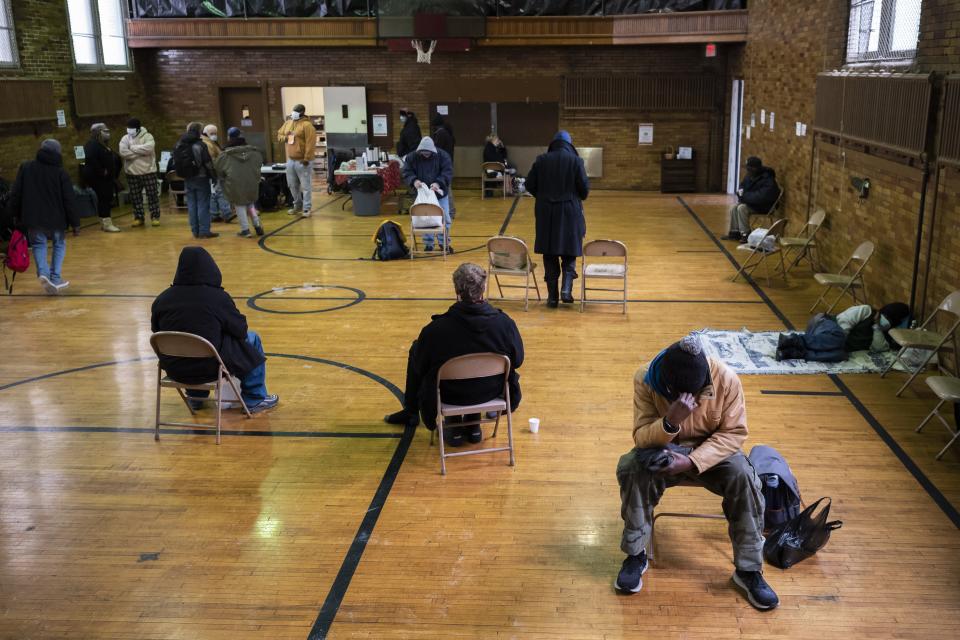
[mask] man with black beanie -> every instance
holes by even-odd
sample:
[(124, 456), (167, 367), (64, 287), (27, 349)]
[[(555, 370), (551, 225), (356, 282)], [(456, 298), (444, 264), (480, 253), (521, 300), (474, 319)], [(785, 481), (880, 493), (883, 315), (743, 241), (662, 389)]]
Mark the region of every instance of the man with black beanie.
[(746, 175), (740, 184), (737, 192), (738, 202), (730, 211), (729, 233), (721, 239), (746, 242), (751, 230), (749, 220), (750, 215), (765, 215), (769, 213), (779, 199), (781, 191), (776, 179), (775, 171), (771, 168), (764, 166), (761, 159), (755, 155), (746, 159)]
[[(733, 543), (735, 571), (732, 580), (754, 607), (761, 610), (772, 609), (779, 604), (778, 597), (762, 577), (764, 504), (760, 480), (741, 448), (747, 436), (746, 412), (741, 384), (736, 374), (721, 362), (705, 357), (699, 337), (691, 334), (661, 352), (647, 365), (641, 367), (634, 376), (633, 450), (620, 458), (617, 469), (622, 504), (621, 513), (624, 523), (621, 548), (627, 555), (614, 586), (622, 592), (635, 593), (642, 589), (642, 575), (647, 569), (646, 547), (651, 531), (654, 508), (667, 488), (683, 483), (693, 483), (723, 497), (723, 510), (729, 524), (729, 534)], [(662, 462), (665, 452), (669, 463), (665, 466), (650, 464), (653, 459)]]

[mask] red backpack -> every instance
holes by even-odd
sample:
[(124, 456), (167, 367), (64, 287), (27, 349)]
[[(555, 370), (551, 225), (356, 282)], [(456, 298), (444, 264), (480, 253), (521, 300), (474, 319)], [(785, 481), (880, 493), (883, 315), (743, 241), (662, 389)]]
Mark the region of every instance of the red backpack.
[(18, 230), (14, 230), (11, 236), (5, 257), (4, 256), (3, 265), (13, 271), (13, 276), (8, 282), (5, 269), (4, 272), (4, 284), (8, 294), (12, 294), (13, 284), (17, 273), (25, 272), (30, 266), (29, 245), (26, 236)]

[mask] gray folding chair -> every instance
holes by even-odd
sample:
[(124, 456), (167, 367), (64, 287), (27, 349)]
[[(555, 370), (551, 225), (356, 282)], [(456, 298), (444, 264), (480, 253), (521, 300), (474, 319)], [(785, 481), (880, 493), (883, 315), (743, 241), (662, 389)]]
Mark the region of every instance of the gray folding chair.
[[(786, 283), (786, 270), (784, 266), (783, 253), (777, 241), (779, 235), (781, 235), (787, 223), (787, 219), (779, 219), (771, 225), (757, 245), (742, 244), (737, 246), (737, 250), (749, 252), (749, 254), (733, 278), (734, 283), (742, 275), (746, 278), (752, 275), (760, 265), (770, 256), (776, 255), (780, 261), (779, 270)], [(770, 270), (769, 266), (766, 270), (766, 277), (767, 285), (770, 285)], [(776, 272), (776, 266), (772, 269)]]
[[(416, 256), (423, 256), (442, 255), (444, 260), (446, 259), (449, 240), (446, 236), (446, 228), (444, 222), (442, 207), (428, 203), (413, 204), (410, 208), (412, 246), (410, 253), (411, 260)], [(434, 249), (428, 251), (424, 248), (420, 248), (418, 241), (428, 234), (434, 237)]]
[[(725, 520), (725, 516), (720, 514), (712, 514), (681, 512), (662, 512), (655, 513), (651, 522), (651, 531), (647, 551), (647, 555), (651, 563), (654, 562), (656, 549), (656, 523), (659, 518), (666, 517), (705, 519), (716, 519)], [(674, 487), (695, 487), (704, 488), (693, 482), (683, 480)]]
[[(874, 252), (875, 247), (873, 242), (867, 241), (859, 245), (837, 273), (814, 273), (814, 280), (825, 287), (820, 296), (810, 309), (811, 314), (824, 301), (831, 289), (839, 288), (840, 292), (837, 297), (827, 308), (825, 312), (829, 314), (846, 293), (852, 298), (855, 304), (867, 304), (865, 285), (862, 273)], [(862, 293), (862, 300), (856, 295), (859, 289)], [(858, 265), (854, 270), (852, 266), (855, 261)]]
[[(779, 243), (784, 252), (783, 258), (788, 264), (786, 273), (799, 264), (801, 260), (805, 259), (810, 263), (811, 269), (815, 272), (820, 270), (820, 256), (818, 247), (816, 243), (816, 237), (822, 227), (827, 214), (823, 208), (818, 208), (809, 218), (807, 222), (801, 230), (799, 236), (791, 237), (780, 237)], [(791, 261), (791, 252), (796, 252), (795, 256)]]
[(162, 365), (158, 364), (158, 375), (155, 429), (155, 440), (159, 440), (161, 425), (210, 429), (208, 425), (193, 423), (171, 422), (162, 422), (160, 417), (161, 388), (175, 388), (192, 415), (197, 415), (183, 391), (183, 389), (213, 391), (216, 408), (216, 444), (220, 445), (222, 405), (229, 400), (224, 395), (223, 381), (226, 380), (248, 419), (253, 417), (242, 398), (238, 380), (231, 376), (215, 347), (203, 337), (193, 334), (182, 332), (165, 331), (151, 334), (150, 343), (158, 358), (162, 356), (216, 360), (218, 364), (216, 379), (206, 383), (194, 384), (181, 383), (163, 374)]
[[(952, 354), (954, 365), (953, 375), (960, 375), (957, 359), (959, 354), (956, 332), (960, 326), (960, 289), (949, 294), (918, 329), (904, 329), (894, 328), (889, 331), (890, 337), (902, 346), (894, 359), (881, 374), (883, 378), (901, 358), (908, 348), (926, 352), (926, 357), (922, 363), (914, 369), (908, 379), (897, 392), (896, 397), (900, 395), (927, 366), (931, 359), (936, 355), (944, 353)], [(940, 313), (953, 318), (946, 333), (934, 331), (930, 325)], [(943, 369), (940, 358), (938, 358), (938, 366)], [(953, 346), (947, 344), (948, 340)]]
[(935, 459), (939, 461), (946, 452), (960, 437), (960, 424), (956, 429), (952, 428), (939, 412), (940, 407), (947, 402), (960, 403), (960, 379), (954, 377), (934, 376), (926, 379), (926, 383), (938, 397), (939, 402), (914, 431), (919, 433), (931, 418), (936, 416), (952, 436), (949, 441), (937, 455)]
[[(515, 465), (510, 396), (508, 379), (511, 365), (509, 357), (494, 353), (477, 353), (456, 357), (446, 361), (440, 368), (437, 375), (437, 417), (438, 429), (431, 433), (431, 445), (438, 434), (441, 469), (441, 474), (446, 475), (446, 458), (509, 451), (509, 466)], [(460, 427), (494, 423), (494, 430), (490, 438), (496, 438), (500, 417), (505, 412), (507, 419), (508, 447), (494, 447), (446, 453), (444, 444), (443, 431), (447, 418), (454, 416), (464, 416), (470, 414), (478, 414), (480, 419), (460, 422), (454, 426)], [(503, 375), (503, 397), (472, 405), (454, 405), (443, 402), (441, 396), (441, 385), (442, 381), (465, 380), (488, 377)], [(485, 416), (489, 412), (496, 412), (496, 418), (492, 419)]]
[[(583, 246), (581, 262), (581, 293), (580, 312), (584, 312), (585, 304), (613, 304), (622, 305), (622, 313), (627, 314), (627, 250), (624, 243), (614, 240), (594, 240)], [(587, 286), (587, 279), (621, 280), (623, 284), (622, 289), (617, 289)], [(598, 299), (587, 299), (587, 291), (619, 292), (622, 296), (621, 300)], [(619, 258), (618, 262), (595, 262), (590, 258)]]
[(779, 215), (780, 209), (784, 195), (784, 191), (778, 183), (779, 194), (776, 200), (767, 213), (751, 212), (749, 217), (749, 221), (751, 229), (759, 228), (765, 225), (768, 227), (772, 225)]
[[(493, 277), (498, 289), (500, 298), (504, 299), (502, 288), (524, 288), (524, 310), (528, 311), (530, 283), (533, 282), (538, 302), (541, 298), (535, 272), (537, 264), (532, 262), (529, 250), (525, 242), (519, 238), (507, 236), (498, 236), (488, 240), (487, 246), (489, 258), (488, 274)], [(525, 278), (525, 284), (520, 285), (510, 284), (501, 284), (499, 276), (512, 276)], [(490, 280), (488, 276), (486, 286), (489, 295)]]
[[(502, 197), (506, 199), (507, 191), (507, 182), (508, 178), (505, 165), (499, 162), (484, 162), (481, 166), (481, 199), (486, 199), (486, 190), (498, 189), (502, 191)], [(494, 172), (494, 176), (488, 175), (488, 172)]]

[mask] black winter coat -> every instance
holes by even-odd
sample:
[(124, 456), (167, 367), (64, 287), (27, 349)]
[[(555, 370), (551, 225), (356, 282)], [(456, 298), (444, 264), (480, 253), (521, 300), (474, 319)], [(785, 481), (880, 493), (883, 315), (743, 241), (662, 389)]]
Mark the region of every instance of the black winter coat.
[(451, 157), (444, 151), (438, 149), (437, 153), (431, 154), (430, 158), (423, 158), (416, 152), (409, 153), (403, 159), (402, 178), (408, 186), (413, 187), (415, 181), (419, 180), (429, 186), (435, 182), (439, 185), (445, 196), (449, 194), (449, 187), (453, 178), (453, 169)]
[(201, 169), (195, 178), (205, 177), (215, 178), (216, 174), (210, 154), (206, 144), (204, 144), (200, 135), (191, 131), (189, 131), (182, 135), (177, 144), (177, 146), (184, 144), (190, 145), (196, 163)]
[(451, 162), (454, 157), (455, 143), (455, 138), (450, 130), (447, 126), (438, 127), (433, 133), (432, 138), (437, 148), (443, 150), (451, 157)]
[(498, 162), (508, 166), (507, 153), (507, 148), (503, 145), (496, 145), (492, 142), (487, 142), (484, 147), (483, 152), (483, 162)]
[(94, 137), (85, 142), (84, 149), (85, 159), (82, 174), (84, 185), (97, 191), (99, 185), (109, 184), (112, 190), (115, 180), (119, 175), (122, 164), (118, 155)]
[[(196, 334), (206, 339), (216, 348), (230, 373), (241, 378), (266, 360), (263, 354), (247, 342), (248, 325), (245, 317), (237, 308), (232, 298), (221, 287), (222, 275), (213, 258), (202, 247), (185, 247), (181, 253), (173, 284), (157, 297), (152, 306), (151, 331), (178, 331)], [(216, 379), (217, 365), (214, 360), (165, 357), (161, 359), (162, 368), (175, 380), (188, 384), (208, 382)]]
[(756, 176), (746, 176), (740, 184), (743, 194), (739, 197), (739, 201), (759, 213), (768, 213), (780, 196), (780, 189), (776, 182), (775, 171), (769, 167), (762, 167)]
[(61, 154), (43, 149), (39, 149), (35, 160), (26, 162), (21, 165), (14, 184), (10, 198), (11, 211), (21, 225), (28, 229), (39, 229), (49, 232), (66, 230), (68, 226), (77, 229), (81, 223), (71, 180), (62, 165)]
[[(472, 353), (491, 352), (507, 355), (512, 363), (508, 380), (512, 412), (518, 408), (521, 398), (518, 369), (523, 364), (524, 352), (522, 340), (515, 322), (505, 313), (486, 302), (475, 304), (457, 302), (444, 313), (432, 317), (432, 321), (421, 331), (414, 349), (411, 373), (420, 379), (419, 408), (425, 424), (432, 429), (436, 424), (436, 379), (440, 366), (451, 358)], [(465, 381), (445, 382), (440, 389), (445, 402), (457, 404), (475, 404), (502, 397), (503, 381), (501, 376)]]
[(415, 150), (418, 146), (422, 138), (422, 133), (418, 123), (416, 117), (408, 116), (401, 132), (397, 147), (397, 155), (403, 157)]
[(589, 195), (589, 182), (583, 162), (572, 145), (562, 140), (553, 140), (546, 153), (537, 157), (526, 179), (526, 190), (536, 197), (535, 213), (536, 225), (535, 253), (547, 255), (582, 256), (582, 241), (586, 231), (582, 202)]

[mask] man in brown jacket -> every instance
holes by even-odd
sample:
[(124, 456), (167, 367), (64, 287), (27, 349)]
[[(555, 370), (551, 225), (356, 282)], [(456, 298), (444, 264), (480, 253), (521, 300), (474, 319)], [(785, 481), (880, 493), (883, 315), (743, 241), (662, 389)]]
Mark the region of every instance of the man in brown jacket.
[(299, 104), (294, 107), (289, 120), (286, 120), (277, 133), (278, 142), (284, 143), (287, 157), (286, 172), (288, 186), (295, 199), (287, 213), (294, 216), (301, 210), (303, 217), (309, 217), (311, 208), (313, 159), (316, 152), (316, 130), (308, 118), (304, 117), (305, 105)]
[(664, 350), (650, 363), (640, 368), (634, 378), (633, 450), (621, 457), (617, 469), (622, 504), (621, 513), (624, 523), (621, 548), (627, 555), (615, 585), (622, 592), (637, 593), (642, 587), (642, 575), (647, 569), (646, 545), (651, 531), (653, 511), (666, 488), (683, 483), (693, 483), (723, 497), (723, 510), (729, 525), (728, 531), (733, 544), (735, 571), (732, 578), (754, 607), (762, 610), (775, 608), (780, 601), (762, 576), (763, 523), (764, 501), (759, 478), (741, 448), (747, 436), (746, 410), (741, 384), (736, 374), (723, 363), (705, 357), (698, 336), (691, 334)]

